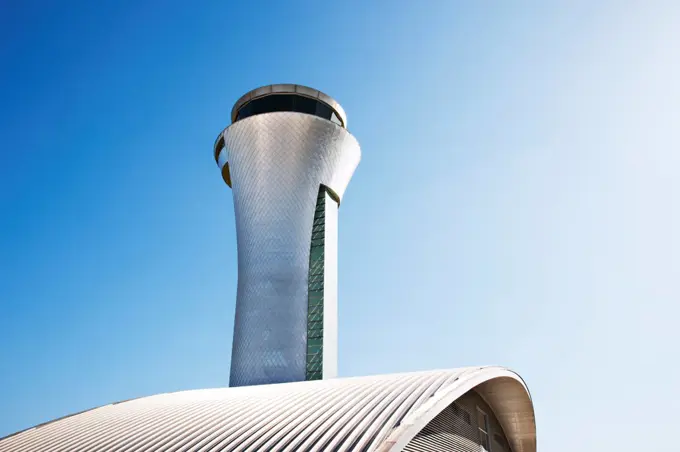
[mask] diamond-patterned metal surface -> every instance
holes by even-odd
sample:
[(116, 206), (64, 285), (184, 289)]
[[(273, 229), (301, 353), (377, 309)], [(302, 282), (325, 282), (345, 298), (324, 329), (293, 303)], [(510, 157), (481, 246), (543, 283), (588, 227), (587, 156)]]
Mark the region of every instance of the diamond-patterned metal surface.
[[(230, 385), (237, 386), (297, 381), (305, 380), (306, 362), (309, 257), (313, 219), (320, 184), (326, 185), (341, 199), (360, 158), (360, 148), (355, 138), (344, 129), (329, 121), (310, 115), (288, 112), (277, 112), (258, 115), (236, 122), (224, 131), (225, 146), (230, 169), (235, 209), (238, 253), (238, 284)], [(324, 343), (324, 348), (338, 346)]]

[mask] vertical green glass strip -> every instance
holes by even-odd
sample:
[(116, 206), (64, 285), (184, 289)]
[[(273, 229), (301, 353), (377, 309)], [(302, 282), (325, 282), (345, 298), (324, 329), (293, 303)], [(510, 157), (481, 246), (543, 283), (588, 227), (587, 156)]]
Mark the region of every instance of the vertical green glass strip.
[(325, 188), (321, 186), (318, 194), (313, 224), (311, 241), (308, 286), (308, 310), (307, 335), (306, 380), (322, 380), (323, 360), (323, 323), (324, 283), (324, 247), (325, 225)]

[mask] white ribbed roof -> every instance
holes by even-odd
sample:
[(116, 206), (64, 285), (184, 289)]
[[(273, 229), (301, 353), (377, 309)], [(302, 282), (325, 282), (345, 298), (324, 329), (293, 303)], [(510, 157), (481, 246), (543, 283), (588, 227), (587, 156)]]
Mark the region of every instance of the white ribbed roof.
[(448, 405), (474, 387), (494, 410), (515, 452), (535, 452), (536, 444), (533, 408), (525, 385), (515, 373), (500, 367), (477, 367), (412, 373), (338, 379), (273, 385), (186, 391), (152, 396), (104, 406), (29, 429), (0, 440), (0, 452), (47, 451), (234, 451), (369, 450), (400, 451), (415, 434)]

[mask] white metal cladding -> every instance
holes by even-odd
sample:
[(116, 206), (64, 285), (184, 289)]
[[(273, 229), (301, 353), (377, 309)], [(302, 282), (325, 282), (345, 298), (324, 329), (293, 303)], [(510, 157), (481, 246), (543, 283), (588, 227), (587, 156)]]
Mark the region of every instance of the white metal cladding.
[[(105, 406), (30, 429), (0, 440), (0, 452), (69, 451), (295, 451), (400, 451), (425, 426), (456, 399), (474, 388), (491, 407), (506, 433), (514, 452), (536, 452), (536, 436), (533, 408), (527, 389), (519, 376), (499, 366), (446, 370), (219, 389), (197, 390), (158, 395)], [(485, 385), (500, 380), (506, 381), (501, 386)]]
[[(238, 386), (300, 381), (305, 380), (309, 260), (312, 226), (319, 187), (322, 183), (341, 199), (360, 158), (360, 149), (356, 139), (343, 128), (330, 121), (311, 115), (292, 112), (276, 112), (251, 116), (233, 124), (223, 131), (226, 157), (217, 158), (222, 165), (228, 160), (234, 199), (238, 255), (238, 277), (236, 310), (231, 367), (230, 386)], [(334, 343), (324, 343), (324, 348), (332, 352), (338, 345)]]

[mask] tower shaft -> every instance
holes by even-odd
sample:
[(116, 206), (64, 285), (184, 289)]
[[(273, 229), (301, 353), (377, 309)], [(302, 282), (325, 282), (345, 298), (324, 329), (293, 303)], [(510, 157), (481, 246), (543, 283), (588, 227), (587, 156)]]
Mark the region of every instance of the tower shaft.
[(223, 167), (223, 174), (233, 190), (238, 250), (238, 281), (230, 385), (236, 386), (275, 383), (335, 377), (337, 373), (337, 249), (338, 205), (360, 157), (359, 143), (341, 125), (317, 116), (293, 111), (261, 112), (239, 120), (226, 129), (218, 140), (218, 161)]

